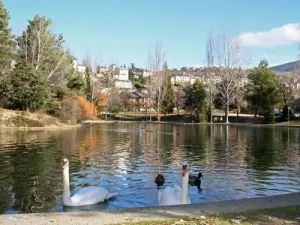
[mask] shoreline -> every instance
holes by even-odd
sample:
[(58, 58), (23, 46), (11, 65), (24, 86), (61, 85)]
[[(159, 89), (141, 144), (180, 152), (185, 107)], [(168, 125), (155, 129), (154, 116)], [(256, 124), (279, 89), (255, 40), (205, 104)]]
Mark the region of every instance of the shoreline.
[(181, 122), (161, 121), (160, 122), (154, 121), (142, 121), (134, 120), (130, 121), (124, 120), (107, 120), (109, 121), (101, 120), (84, 120), (86, 121), (82, 121), (81, 125), (103, 124), (123, 123), (127, 123), (129, 124), (133, 123), (148, 124), (161, 124), (180, 125), (212, 125), (231, 126), (237, 126), (256, 127), (290, 127), (295, 128), (300, 127), (300, 123), (299, 125), (295, 125), (275, 124), (262, 124), (242, 123), (210, 123), (206, 122), (204, 123), (198, 122), (200, 123)]
[(22, 131), (27, 130), (63, 130), (77, 128), (82, 127), (82, 124), (78, 124), (76, 125), (69, 125), (57, 126), (53, 126), (37, 127), (14, 127), (4, 126), (0, 126), (0, 131), (5, 130), (24, 130)]
[(109, 121), (101, 120), (85, 120), (87, 121), (82, 121), (81, 123), (74, 125), (51, 126), (38, 127), (34, 127), (26, 126), (28, 127), (6, 126), (0, 126), (0, 131), (3, 130), (62, 130), (78, 128), (89, 125), (98, 124), (115, 124), (119, 123), (124, 124), (136, 124), (134, 123), (141, 124), (162, 124), (191, 126), (195, 125), (216, 126), (231, 126), (252, 127), (257, 127), (278, 128), (300, 128), (300, 125), (296, 125), (274, 124), (262, 124), (240, 123), (199, 123), (181, 122), (177, 122), (163, 121), (159, 122), (155, 121), (141, 121), (135, 120), (131, 121), (121, 120), (107, 120)]
[(81, 224), (111, 224), (131, 222), (150, 221), (158, 221), (174, 219), (189, 218), (195, 218), (202, 215), (224, 213), (238, 213), (256, 210), (269, 209), (290, 206), (300, 206), (300, 193), (290, 193), (292, 194), (287, 194), (264, 197), (259, 197), (246, 199), (221, 201), (204, 203), (200, 203), (188, 205), (167, 206), (157, 207), (133, 208), (92, 212), (82, 211), (75, 212), (55, 213), (20, 214), (0, 215), (0, 223), (5, 224), (62, 224), (66, 225)]

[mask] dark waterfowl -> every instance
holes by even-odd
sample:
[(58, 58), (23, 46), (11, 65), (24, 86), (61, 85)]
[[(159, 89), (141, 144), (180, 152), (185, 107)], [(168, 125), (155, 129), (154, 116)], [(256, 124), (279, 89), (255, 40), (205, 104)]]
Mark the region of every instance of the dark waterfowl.
[(203, 176), (201, 172), (199, 172), (198, 174), (198, 178), (197, 176), (189, 175), (189, 184), (192, 185), (197, 186), (199, 189), (201, 186), (201, 178), (203, 178)]
[(155, 184), (156, 182), (157, 186), (162, 186), (164, 184), (165, 180), (164, 176), (163, 175), (159, 173), (155, 179)]

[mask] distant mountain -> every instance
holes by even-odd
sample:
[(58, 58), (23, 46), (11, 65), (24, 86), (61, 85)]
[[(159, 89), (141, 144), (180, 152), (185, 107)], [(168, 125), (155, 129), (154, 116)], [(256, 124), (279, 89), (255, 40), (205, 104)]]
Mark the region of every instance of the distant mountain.
[(300, 68), (300, 61), (293, 61), (295, 62), (291, 62), (280, 65), (274, 66), (270, 68), (275, 72), (292, 72), (294, 71), (296, 67)]

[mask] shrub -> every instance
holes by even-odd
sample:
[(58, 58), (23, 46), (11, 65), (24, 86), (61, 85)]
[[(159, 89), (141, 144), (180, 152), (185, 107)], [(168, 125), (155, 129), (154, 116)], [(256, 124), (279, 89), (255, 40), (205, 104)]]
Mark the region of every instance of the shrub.
[(62, 101), (61, 106), (60, 112), (59, 113), (59, 117), (62, 122), (69, 124), (75, 124), (79, 121), (81, 120), (81, 114), (82, 114), (80, 105), (76, 99), (69, 96), (65, 96)]
[(87, 100), (87, 99), (82, 96), (80, 96), (76, 98), (81, 109), (82, 114), (82, 118), (80, 119), (95, 119), (97, 116), (97, 111), (95, 105)]

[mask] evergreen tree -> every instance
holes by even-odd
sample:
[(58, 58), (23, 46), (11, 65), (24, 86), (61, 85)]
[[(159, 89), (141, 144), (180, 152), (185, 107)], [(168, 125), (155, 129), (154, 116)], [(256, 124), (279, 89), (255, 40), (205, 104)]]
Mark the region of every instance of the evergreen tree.
[(86, 91), (85, 78), (83, 78), (82, 74), (78, 73), (80, 72), (75, 72), (74, 76), (71, 78), (67, 84), (67, 86), (71, 92), (76, 93), (78, 95), (83, 96), (81, 95), (86, 95)]
[(86, 86), (85, 89), (85, 95), (88, 101), (89, 100), (91, 103), (93, 100), (93, 93), (92, 80), (91, 76), (92, 78), (92, 70), (90, 66), (86, 66), (85, 75)]
[(262, 60), (257, 68), (254, 68), (248, 77), (249, 81), (250, 81), (246, 88), (246, 98), (251, 106), (255, 109), (255, 116), (260, 112), (265, 118), (265, 122), (269, 123), (273, 121), (273, 111), (276, 104), (280, 102), (281, 98), (279, 90), (279, 84), (278, 79), (276, 75), (268, 66), (268, 61)]
[(62, 34), (58, 35), (54, 34), (51, 29), (52, 21), (43, 16), (37, 15), (31, 20), (29, 20), (29, 23), (25, 31), (17, 39), (18, 45), (18, 49), (17, 54), (18, 58), (26, 63), (26, 65), (33, 69), (40, 71), (45, 81), (52, 88), (56, 88), (54, 87), (62, 84), (66, 85), (68, 80), (73, 76), (74, 72), (73, 63), (74, 57), (65, 49), (64, 45), (65, 41)]
[(8, 103), (7, 104), (7, 108), (21, 110), (28, 110), (33, 111), (40, 108), (45, 107), (49, 100), (49, 93), (45, 85), (40, 72), (29, 68), (28, 66), (22, 63), (19, 63), (11, 74), (8, 83), (10, 88), (6, 91), (9, 95)]
[(164, 98), (162, 102), (162, 107), (161, 112), (166, 115), (167, 114), (173, 113), (174, 104), (173, 99), (174, 101), (174, 94), (173, 85), (170, 78), (168, 78), (166, 82), (166, 84), (165, 89), (166, 87)]
[(12, 60), (13, 39), (12, 35), (11, 34), (11, 30), (8, 26), (9, 22), (9, 14), (7, 10), (5, 8), (2, 0), (0, 0), (0, 50), (0, 75), (2, 75), (10, 71)]
[(199, 121), (205, 121), (206, 100), (207, 94), (204, 85), (199, 81), (197, 81), (192, 85), (188, 86), (185, 90), (186, 94), (185, 110), (189, 111), (195, 115), (196, 115), (196, 119)]

